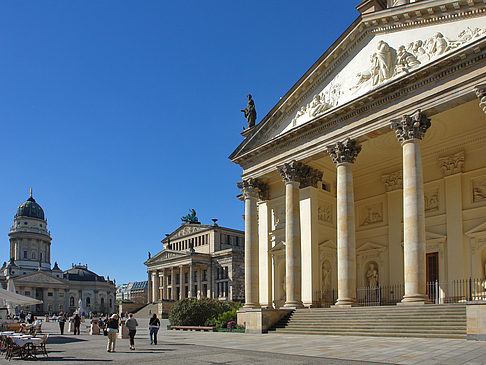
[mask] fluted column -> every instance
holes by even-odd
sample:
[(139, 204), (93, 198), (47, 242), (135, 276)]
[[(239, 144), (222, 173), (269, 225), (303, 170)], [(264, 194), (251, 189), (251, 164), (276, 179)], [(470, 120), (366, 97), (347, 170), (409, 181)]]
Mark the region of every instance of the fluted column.
[(198, 291), (196, 292), (196, 296), (197, 298), (201, 298), (202, 296), (202, 275), (203, 271), (201, 267), (199, 267), (197, 271), (197, 285)]
[[(213, 292), (213, 277), (212, 262), (209, 262), (207, 269), (208, 276), (207, 278), (209, 295), (208, 293), (205, 294), (209, 297), (207, 298), (212, 298), (214, 297)], [(246, 258), (246, 255), (245, 256)]]
[(184, 282), (183, 269), (183, 265), (180, 265), (180, 274), (179, 287), (180, 291), (179, 294), (179, 298), (181, 301), (184, 297), (185, 286)]
[(257, 198), (262, 198), (267, 186), (257, 179), (251, 178), (238, 183), (237, 186), (242, 190), (245, 203), (245, 303), (244, 307), (249, 308), (256, 308), (260, 306), (259, 301), (259, 273), (258, 240)]
[(194, 296), (194, 266), (192, 262), (191, 262), (189, 266), (189, 279), (188, 296), (189, 298), (193, 298)]
[(412, 115), (405, 115), (399, 120), (392, 122), (391, 126), (403, 148), (403, 178), (404, 234), (404, 271), (405, 293), (402, 303), (424, 303), (426, 299), (426, 247), (423, 179), (422, 165), (419, 141), (422, 139), (431, 124), (428, 118), (419, 110)]
[(285, 183), (286, 199), (285, 245), (286, 247), (286, 300), (284, 306), (290, 308), (303, 307), (302, 299), (301, 258), (301, 240), (300, 217), (300, 192), (299, 188), (315, 184), (322, 178), (322, 173), (294, 160), (277, 167), (278, 171)]
[(159, 280), (158, 279), (158, 271), (154, 271), (152, 274), (152, 285), (153, 283), (152, 293), (153, 299), (152, 297), (152, 302), (157, 302), (158, 300), (158, 291), (159, 293), (158, 284)]
[(171, 300), (175, 300), (176, 287), (175, 272), (175, 266), (171, 267)]
[(148, 272), (148, 278), (147, 295), (147, 303), (151, 303), (152, 301), (152, 289), (153, 285), (151, 281), (152, 279), (152, 274), (149, 270)]
[(167, 299), (166, 290), (167, 292), (167, 278), (166, 271), (165, 267), (162, 271), (162, 290), (161, 299), (163, 300)]
[(356, 253), (355, 230), (354, 196), (353, 183), (352, 166), (358, 154), (361, 150), (361, 146), (355, 141), (348, 138), (344, 141), (328, 147), (327, 150), (331, 157), (337, 168), (337, 248), (338, 270), (338, 298), (336, 304), (338, 306), (348, 306), (356, 305)]
[(479, 102), (479, 107), (484, 111), (482, 112), (486, 113), (486, 85), (481, 85), (483, 86), (477, 86), (475, 90), (476, 94), (480, 101)]

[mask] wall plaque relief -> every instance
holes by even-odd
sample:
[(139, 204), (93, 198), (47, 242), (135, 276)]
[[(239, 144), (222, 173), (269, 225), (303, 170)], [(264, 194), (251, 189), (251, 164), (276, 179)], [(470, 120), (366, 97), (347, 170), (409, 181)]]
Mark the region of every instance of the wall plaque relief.
[(427, 212), (434, 211), (439, 209), (439, 190), (437, 189), (433, 191), (425, 192), (424, 195), (425, 211)]
[(464, 168), (464, 150), (449, 156), (439, 158), (439, 165), (443, 176), (449, 176), (458, 173), (463, 172)]
[(272, 208), (272, 229), (274, 230), (281, 229), (285, 227), (285, 206), (277, 206), (279, 207)]
[(473, 201), (474, 203), (479, 202), (486, 201), (486, 177), (481, 177), (472, 180)]
[(360, 226), (365, 226), (377, 223), (383, 222), (383, 204), (382, 202), (374, 204), (365, 206), (360, 209)]
[(402, 173), (401, 171), (397, 171), (389, 174), (382, 175), (382, 178), (381, 178), (387, 192), (403, 188), (403, 182)]
[(332, 214), (332, 207), (331, 203), (319, 202), (318, 211), (318, 221), (324, 223), (328, 223), (332, 224), (333, 223)]

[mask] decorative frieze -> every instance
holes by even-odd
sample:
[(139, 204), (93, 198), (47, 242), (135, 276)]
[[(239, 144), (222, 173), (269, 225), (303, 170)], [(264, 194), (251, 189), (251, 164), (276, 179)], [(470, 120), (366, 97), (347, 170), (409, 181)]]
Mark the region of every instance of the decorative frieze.
[(475, 90), (476, 94), (479, 99), (479, 107), (484, 111), (482, 112), (486, 113), (486, 85), (481, 85), (483, 86), (478, 86)]
[(389, 192), (395, 190), (404, 188), (403, 187), (403, 182), (402, 173), (401, 171), (397, 171), (389, 174), (382, 175), (382, 181), (385, 186), (386, 191)]
[(430, 119), (418, 109), (414, 114), (410, 115), (405, 115), (399, 120), (392, 121), (391, 125), (391, 129), (393, 129), (399, 142), (403, 144), (405, 142), (410, 140), (417, 139), (421, 140), (424, 136), (426, 132), (431, 125)]
[(439, 165), (443, 176), (448, 176), (462, 172), (464, 168), (464, 150), (449, 156), (439, 158)]
[(304, 188), (310, 186), (317, 187), (317, 183), (322, 180), (323, 173), (321, 171), (314, 169), (309, 166), (297, 161), (293, 160), (288, 163), (286, 163), (277, 167), (278, 172), (282, 177), (285, 183), (297, 182), (300, 183), (300, 188)]
[(250, 178), (237, 183), (237, 187), (242, 191), (244, 199), (250, 196), (254, 197), (258, 197), (259, 199), (264, 200), (268, 199), (268, 188), (266, 184), (259, 180), (254, 178)]
[(348, 138), (342, 142), (338, 142), (334, 145), (327, 147), (327, 151), (331, 157), (334, 163), (337, 165), (344, 163), (354, 163), (357, 156), (361, 150), (361, 146), (354, 140)]

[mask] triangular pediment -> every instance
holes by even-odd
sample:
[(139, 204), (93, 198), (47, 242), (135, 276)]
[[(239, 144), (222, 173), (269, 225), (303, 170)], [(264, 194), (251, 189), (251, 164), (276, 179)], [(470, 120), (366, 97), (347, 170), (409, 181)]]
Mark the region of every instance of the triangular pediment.
[(14, 281), (16, 284), (27, 283), (51, 284), (67, 285), (68, 281), (63, 279), (58, 278), (50, 274), (41, 271), (29, 274), (18, 277), (14, 277)]
[(485, 222), (478, 225), (472, 229), (466, 232), (465, 233), (466, 236), (471, 237), (486, 236), (486, 222)]
[(184, 252), (167, 249), (164, 249), (164, 250), (160, 252), (156, 255), (150, 259), (145, 262), (146, 266), (148, 264), (152, 264), (158, 262), (168, 259), (170, 259), (185, 256), (187, 255), (187, 252)]
[(323, 242), (322, 241), (319, 245), (319, 248), (322, 249), (327, 248), (336, 250), (337, 248), (337, 246), (335, 242), (331, 240), (327, 240)]
[(206, 230), (211, 229), (211, 226), (198, 224), (185, 223), (178, 228), (167, 237), (162, 240), (163, 243), (167, 242), (169, 238), (170, 240), (171, 241), (176, 240), (183, 237), (192, 235)]
[(275, 245), (275, 246), (270, 249), (270, 252), (273, 253), (284, 251), (285, 251), (286, 247), (285, 243), (282, 241), (281, 241)]
[(386, 246), (375, 242), (369, 241), (367, 241), (359, 247), (357, 248), (357, 252), (361, 253), (364, 252), (376, 250), (383, 251), (386, 249)]
[(304, 76), (254, 129), (230, 157), (233, 161), (260, 146), (273, 141), (291, 131), (332, 114), (336, 110), (378, 90), (385, 92), (388, 84), (412, 74), (417, 75), (440, 59), (446, 58), (466, 46), (486, 38), (486, 26), (484, 17), (465, 17), (455, 16), (456, 21), (420, 21), (410, 22), (410, 27), (398, 23), (393, 25), (393, 18), (386, 18), (387, 27), (367, 30), (367, 22), (356, 21)]

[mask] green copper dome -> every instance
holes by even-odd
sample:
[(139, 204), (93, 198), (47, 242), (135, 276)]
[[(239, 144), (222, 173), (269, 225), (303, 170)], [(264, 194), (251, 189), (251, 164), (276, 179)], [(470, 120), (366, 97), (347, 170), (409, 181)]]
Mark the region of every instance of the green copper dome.
[(44, 212), (40, 205), (36, 203), (35, 199), (32, 196), (32, 192), (31, 190), (31, 195), (28, 200), (21, 204), (18, 208), (17, 213), (14, 217), (27, 217), (36, 218), (44, 220), (45, 219), (44, 214)]

